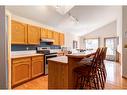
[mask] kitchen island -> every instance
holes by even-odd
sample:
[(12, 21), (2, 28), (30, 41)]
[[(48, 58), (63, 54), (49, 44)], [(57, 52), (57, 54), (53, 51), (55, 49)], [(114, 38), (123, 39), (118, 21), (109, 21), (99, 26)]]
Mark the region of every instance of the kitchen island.
[(85, 57), (89, 56), (89, 54), (69, 54), (71, 55), (57, 57), (48, 59), (48, 66), (49, 64), (48, 73), (49, 71), (48, 76), (48, 89), (74, 89), (75, 83), (76, 83), (75, 81), (75, 77), (73, 71), (74, 68), (80, 65), (77, 63), (82, 60)]

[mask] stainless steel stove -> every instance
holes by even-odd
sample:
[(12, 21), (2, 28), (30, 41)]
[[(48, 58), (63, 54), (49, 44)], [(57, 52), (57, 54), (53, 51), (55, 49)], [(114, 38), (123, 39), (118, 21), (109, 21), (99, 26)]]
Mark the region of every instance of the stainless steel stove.
[(48, 73), (48, 63), (47, 59), (49, 58), (56, 57), (58, 56), (57, 52), (53, 51), (51, 51), (50, 47), (37, 47), (37, 53), (45, 54), (44, 55), (44, 60), (45, 66), (44, 64), (45, 75), (49, 74)]

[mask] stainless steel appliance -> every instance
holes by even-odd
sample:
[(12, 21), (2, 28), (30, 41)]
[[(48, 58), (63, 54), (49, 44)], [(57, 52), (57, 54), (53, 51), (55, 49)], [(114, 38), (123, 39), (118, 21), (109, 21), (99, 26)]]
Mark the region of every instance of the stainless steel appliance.
[(57, 52), (53, 51), (50, 50), (50, 47), (37, 47), (37, 53), (45, 54), (44, 55), (44, 62), (45, 64), (44, 65), (45, 75), (48, 74), (48, 64), (47, 60), (48, 58), (57, 57), (58, 53), (57, 55)]

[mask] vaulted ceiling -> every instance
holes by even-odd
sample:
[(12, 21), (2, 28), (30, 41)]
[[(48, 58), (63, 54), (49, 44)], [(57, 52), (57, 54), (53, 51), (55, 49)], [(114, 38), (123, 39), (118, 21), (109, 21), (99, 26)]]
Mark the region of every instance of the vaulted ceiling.
[(71, 6), (66, 12), (62, 14), (63, 13), (58, 12), (54, 6), (7, 6), (6, 8), (12, 13), (16, 15), (24, 17), (38, 22), (52, 27), (58, 30), (65, 32), (69, 32), (73, 33), (77, 35), (81, 35), (86, 34), (100, 27), (104, 26), (104, 25), (109, 23), (117, 19), (119, 15), (120, 6)]

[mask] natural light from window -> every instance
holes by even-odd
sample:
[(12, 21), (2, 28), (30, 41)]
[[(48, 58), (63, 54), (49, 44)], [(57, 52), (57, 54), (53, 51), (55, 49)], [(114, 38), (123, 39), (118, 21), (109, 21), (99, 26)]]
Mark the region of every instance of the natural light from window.
[(98, 48), (99, 44), (99, 39), (85, 39), (85, 46), (87, 50), (96, 50)]

